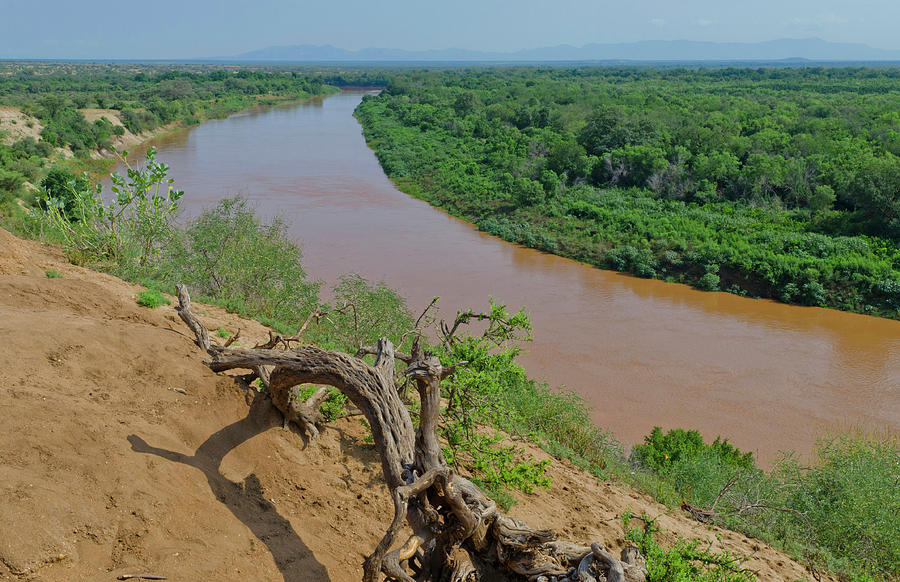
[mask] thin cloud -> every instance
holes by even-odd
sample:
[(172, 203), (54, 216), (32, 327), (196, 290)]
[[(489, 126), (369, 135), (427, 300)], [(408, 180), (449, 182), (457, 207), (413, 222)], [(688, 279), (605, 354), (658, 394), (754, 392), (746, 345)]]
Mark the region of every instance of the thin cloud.
[(832, 12), (828, 12), (824, 13), (820, 13), (816, 18), (816, 22), (824, 24), (843, 24), (849, 21), (845, 18), (840, 16)]
[(816, 26), (820, 27), (826, 25), (841, 24), (845, 24), (849, 22), (847, 19), (833, 12), (822, 12), (813, 17), (796, 17), (791, 20), (792, 24), (803, 26)]
[(659, 18), (651, 18), (649, 22), (655, 26), (664, 26), (666, 23), (665, 19)]

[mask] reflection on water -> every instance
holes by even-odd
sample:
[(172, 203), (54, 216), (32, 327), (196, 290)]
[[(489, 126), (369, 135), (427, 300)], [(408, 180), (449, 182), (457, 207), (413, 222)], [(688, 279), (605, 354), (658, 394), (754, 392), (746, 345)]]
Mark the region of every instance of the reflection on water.
[(192, 216), (224, 197), (244, 194), (263, 216), (283, 215), (292, 224), (291, 231), (302, 244), (309, 274), (331, 282), (344, 272), (356, 272), (400, 289), (415, 310), (440, 294), (445, 315), (452, 316), (458, 307), (484, 307), (490, 295), (514, 307), (526, 304), (533, 318), (536, 338), (522, 360), (532, 375), (577, 390), (595, 406), (595, 419), (626, 442), (636, 442), (655, 425), (697, 427), (709, 438), (722, 433), (739, 446), (770, 460), (778, 450), (810, 451), (815, 438), (827, 430), (851, 426), (895, 430), (900, 426), (900, 322), (698, 291), (683, 286), (619, 275), (502, 242), (397, 191), (384, 175), (351, 114), (363, 94), (353, 91), (300, 106), (261, 108), (158, 139), (159, 159), (169, 163), (178, 188), (185, 189), (184, 208)]

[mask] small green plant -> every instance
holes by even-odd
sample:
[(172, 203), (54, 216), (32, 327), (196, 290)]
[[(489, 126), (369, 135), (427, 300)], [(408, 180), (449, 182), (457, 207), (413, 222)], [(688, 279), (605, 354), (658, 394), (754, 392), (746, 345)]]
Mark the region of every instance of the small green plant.
[(532, 494), (537, 487), (549, 488), (553, 479), (545, 475), (546, 469), (550, 464), (550, 460), (536, 461), (525, 453), (524, 448), (513, 445), (502, 445), (503, 436), (499, 435), (487, 435), (476, 432), (468, 435), (464, 426), (459, 423), (452, 423), (441, 433), (448, 443), (443, 452), (448, 463), (456, 467), (464, 466), (472, 471), (472, 480), (507, 510), (515, 503), (515, 499), (508, 493), (511, 488)]
[(164, 305), (168, 305), (172, 302), (156, 289), (148, 289), (140, 291), (137, 298), (137, 303), (142, 306), (150, 308), (155, 308)]
[(700, 540), (679, 539), (674, 546), (668, 549), (662, 548), (653, 536), (660, 531), (655, 521), (644, 516), (638, 518), (643, 521), (643, 527), (629, 528), (632, 518), (629, 513), (622, 517), (626, 533), (626, 539), (634, 543), (647, 561), (647, 582), (752, 582), (757, 579), (753, 573), (741, 568), (743, 559), (727, 551), (713, 551), (710, 543), (704, 543)]
[(223, 339), (229, 338), (232, 334), (232, 333), (227, 330), (223, 328), (218, 328), (216, 331), (216, 336)]
[(331, 396), (320, 406), (320, 410), (326, 422), (332, 422), (340, 417), (349, 401), (348, 397), (331, 386), (328, 391), (332, 392)]
[(367, 432), (366, 436), (364, 438), (364, 442), (370, 444), (374, 443), (374, 438), (371, 432), (371, 427), (365, 419), (360, 419), (360, 422)]
[[(329, 397), (320, 405), (319, 409), (323, 416), (323, 422), (332, 422), (338, 419), (343, 412), (346, 405), (349, 400), (347, 396), (342, 393), (334, 387), (328, 387)], [(306, 385), (299, 391), (299, 399), (304, 402), (318, 390), (318, 386), (312, 385)]]
[(50, 270), (45, 271), (45, 276), (52, 279), (55, 278), (63, 278), (63, 275), (61, 273), (54, 269), (50, 269)]

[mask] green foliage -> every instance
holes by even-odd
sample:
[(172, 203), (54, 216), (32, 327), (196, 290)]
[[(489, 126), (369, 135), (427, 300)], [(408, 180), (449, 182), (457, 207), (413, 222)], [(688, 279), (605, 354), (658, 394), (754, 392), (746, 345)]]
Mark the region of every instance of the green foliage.
[(896, 580), (900, 575), (900, 453), (897, 438), (876, 438), (852, 435), (843, 435), (820, 442), (817, 463), (805, 471), (795, 470), (785, 476), (794, 486), (786, 494), (786, 505), (810, 522), (808, 545), (827, 549), (833, 565), (857, 575), (869, 576), (879, 580)]
[[(448, 385), (449, 397), (441, 432), (447, 443), (445, 453), (450, 464), (470, 468), (476, 481), (503, 506), (508, 508), (514, 501), (507, 491), (514, 488), (530, 494), (537, 487), (549, 487), (551, 481), (544, 474), (549, 461), (536, 461), (526, 455), (521, 447), (503, 444), (503, 436), (483, 433), (481, 427), (484, 423), (500, 427), (503, 410), (502, 394), (509, 383), (528, 381), (523, 370), (513, 361), (519, 350), (510, 344), (531, 337), (531, 323), (523, 309), (511, 315), (505, 306), (490, 300), (488, 312), (462, 311), (458, 313), (453, 326), (443, 328), (444, 340), (439, 355), (446, 362), (466, 361), (465, 366), (456, 373)], [(467, 325), (473, 321), (484, 322), (479, 334), (468, 333)]]
[(696, 284), (699, 289), (710, 291), (715, 291), (719, 290), (720, 278), (718, 274), (708, 272), (699, 278)]
[(372, 283), (357, 274), (347, 274), (341, 276), (332, 289), (335, 305), (329, 316), (331, 327), (330, 334), (341, 338), (337, 347), (353, 353), (362, 346), (374, 346), (381, 337), (393, 338), (397, 342), (404, 333), (413, 327), (412, 317), (402, 296), (382, 282)]
[(734, 447), (725, 439), (718, 437), (710, 444), (706, 444), (697, 430), (672, 429), (664, 434), (660, 427), (655, 427), (642, 443), (633, 447), (631, 461), (638, 466), (649, 470), (662, 477), (673, 486), (679, 494), (689, 499), (692, 504), (708, 508), (716, 503), (721, 491), (734, 480), (748, 481), (758, 474), (751, 452), (743, 453)]
[(218, 328), (215, 333), (217, 337), (224, 339), (228, 338), (233, 334), (227, 330), (223, 328)]
[(52, 279), (55, 278), (63, 278), (63, 275), (61, 273), (54, 269), (50, 269), (50, 270), (45, 271), (45, 276)]
[(327, 400), (319, 407), (323, 415), (323, 419), (327, 422), (332, 422), (337, 419), (344, 411), (349, 400), (347, 396), (333, 388), (328, 388), (332, 393), (328, 400)]
[(655, 521), (644, 518), (644, 528), (629, 528), (630, 517), (623, 517), (627, 540), (635, 544), (647, 561), (647, 582), (753, 582), (757, 577), (750, 571), (741, 568), (741, 558), (726, 551), (713, 551), (710, 546), (696, 539), (692, 540), (678, 539), (672, 548), (663, 549), (653, 536), (660, 531)]
[[(322, 414), (323, 422), (332, 422), (338, 419), (344, 411), (349, 399), (342, 393), (332, 386), (327, 388), (329, 394), (328, 398), (321, 404), (319, 409)], [(318, 390), (318, 386), (310, 385), (306, 385), (301, 388), (299, 395), (300, 400), (305, 400)]]
[(650, 469), (659, 472), (665, 472), (677, 465), (694, 457), (705, 455), (718, 459), (724, 466), (736, 468), (749, 469), (755, 467), (752, 452), (742, 453), (721, 437), (717, 437), (712, 444), (705, 444), (699, 432), (695, 430), (673, 429), (663, 434), (661, 427), (656, 426), (644, 440), (644, 444), (635, 445), (633, 449), (633, 459)]
[(75, 209), (79, 193), (90, 190), (89, 182), (85, 176), (76, 176), (62, 167), (53, 167), (47, 174), (40, 184), (43, 194), (40, 203), (41, 207), (46, 210), (48, 200), (57, 200), (61, 206), (61, 210), (69, 220), (78, 221), (78, 216)]
[(142, 306), (150, 308), (155, 308), (164, 305), (170, 305), (172, 302), (156, 289), (147, 289), (139, 292), (137, 299), (137, 303)]
[(448, 463), (457, 468), (464, 467), (471, 471), (473, 475), (472, 480), (481, 487), (503, 507), (507, 509), (515, 503), (515, 499), (507, 493), (511, 488), (532, 494), (536, 487), (549, 488), (552, 478), (545, 476), (546, 467), (550, 465), (550, 460), (536, 461), (525, 454), (524, 448), (503, 444), (503, 435), (487, 435), (479, 432), (480, 427), (461, 422), (450, 422), (440, 433), (447, 443), (443, 451)]
[(900, 506), (900, 448), (895, 438), (875, 438), (856, 435), (843, 435), (820, 443), (817, 463), (805, 467), (789, 456), (767, 472), (755, 467), (751, 453), (741, 453), (725, 440), (717, 439), (711, 444), (705, 444), (698, 432), (675, 429), (664, 434), (657, 426), (642, 444), (634, 447), (632, 461), (636, 467), (650, 471), (691, 505), (712, 510), (721, 524), (781, 546), (818, 567), (825, 567), (859, 580), (891, 580), (900, 575), (900, 516), (895, 508)]
[(268, 224), (261, 221), (241, 198), (226, 199), (191, 222), (176, 236), (167, 238), (168, 253), (155, 269), (167, 281), (184, 283), (197, 295), (211, 300), (233, 311), (253, 317), (264, 316), (287, 323), (295, 329), (318, 302), (318, 283), (308, 281), (302, 265), (302, 253), (298, 245), (289, 238), (286, 224), (278, 217)]
[(68, 180), (63, 190), (65, 199), (54, 196), (59, 190), (42, 190), (41, 209), (35, 212), (36, 228), (49, 238), (64, 245), (72, 258), (78, 261), (102, 266), (124, 276), (133, 276), (137, 269), (158, 263), (173, 233), (173, 223), (177, 210), (177, 202), (183, 193), (171, 188), (171, 180), (167, 178), (168, 166), (155, 160), (155, 151), (151, 147), (142, 168), (127, 167), (127, 176), (111, 175), (113, 202), (105, 203), (100, 196), (100, 187), (90, 188), (87, 180)]
[[(694, 285), (704, 290), (741, 289), (757, 296), (898, 318), (897, 298), (878, 292), (878, 281), (900, 282), (900, 197), (900, 142), (895, 127), (900, 77), (895, 69), (704, 69), (596, 67), (512, 68), (394, 72), (388, 91), (363, 100), (355, 113), (385, 172), (404, 190), (475, 224), (484, 231), (510, 241), (595, 265)], [(662, 260), (666, 253), (677, 253), (678, 261)], [(719, 265), (719, 272), (706, 271), (708, 264)]]

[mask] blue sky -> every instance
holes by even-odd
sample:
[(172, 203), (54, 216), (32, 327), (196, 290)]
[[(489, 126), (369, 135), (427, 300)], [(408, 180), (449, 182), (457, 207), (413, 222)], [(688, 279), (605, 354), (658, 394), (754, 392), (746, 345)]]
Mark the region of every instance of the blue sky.
[(894, 0), (741, 0), (520, 0), (516, 1), (464, 0), (433, 2), (426, 0), (338, 0), (311, 2), (279, 0), (158, 0), (113, 2), (94, 0), (0, 0), (0, 58), (191, 58), (232, 55), (272, 45), (293, 44), (327, 44), (350, 49), (373, 47), (417, 50), (449, 48), (508, 51), (554, 45), (659, 40), (761, 41), (782, 38), (818, 37), (837, 42), (863, 42), (878, 48), (900, 49), (900, 1)]

